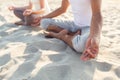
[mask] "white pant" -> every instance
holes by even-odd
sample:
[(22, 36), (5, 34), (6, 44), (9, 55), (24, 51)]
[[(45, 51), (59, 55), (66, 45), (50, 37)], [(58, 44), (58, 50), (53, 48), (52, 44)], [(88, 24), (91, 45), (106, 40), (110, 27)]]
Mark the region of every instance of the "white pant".
[(88, 26), (87, 28), (83, 28), (82, 27), (81, 32), (82, 30), (81, 35), (78, 35), (74, 37), (72, 41), (73, 47), (77, 52), (83, 52), (85, 48), (86, 41), (88, 38), (90, 32), (90, 28)]
[(74, 32), (78, 31), (76, 30), (81, 30), (81, 32), (82, 30), (81, 35), (78, 35), (73, 38), (72, 43), (74, 49), (78, 52), (83, 52), (85, 48), (86, 41), (89, 35), (90, 31), (90, 27), (88, 26), (79, 26), (75, 25), (73, 21), (67, 20), (52, 19), (46, 18), (48, 19), (42, 19), (40, 25), (41, 23), (41, 28), (45, 29), (45, 31), (48, 27), (48, 26), (52, 24), (53, 25), (55, 25), (61, 28), (66, 29), (69, 31)]

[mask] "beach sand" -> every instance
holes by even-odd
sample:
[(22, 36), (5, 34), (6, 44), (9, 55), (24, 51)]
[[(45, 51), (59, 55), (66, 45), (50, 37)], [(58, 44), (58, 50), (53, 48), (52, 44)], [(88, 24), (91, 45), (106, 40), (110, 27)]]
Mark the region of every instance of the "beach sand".
[[(120, 80), (120, 4), (120, 0), (103, 0), (102, 8), (103, 20), (103, 27), (99, 54), (97, 58), (86, 62), (80, 60), (80, 55), (82, 55), (75, 52), (68, 46), (63, 42), (60, 40), (53, 38), (45, 38), (43, 32), (44, 31), (39, 28), (22, 26), (17, 26), (13, 24), (14, 22), (18, 20), (7, 8), (10, 4), (19, 5), (25, 5), (26, 2), (19, 3), (22, 1), (20, 0), (0, 0), (1, 1), (0, 6), (0, 80)], [(61, 3), (61, 0), (48, 0), (52, 11), (59, 7)], [(66, 19), (72, 19), (71, 9), (70, 11), (69, 9), (67, 13), (60, 16), (57, 18)]]

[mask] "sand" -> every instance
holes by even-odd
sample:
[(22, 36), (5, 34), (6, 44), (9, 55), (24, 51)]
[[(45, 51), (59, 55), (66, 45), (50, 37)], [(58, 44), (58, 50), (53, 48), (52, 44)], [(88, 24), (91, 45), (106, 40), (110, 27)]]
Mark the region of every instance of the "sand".
[[(50, 39), (44, 37), (43, 31), (39, 28), (30, 27), (22, 26), (17, 26), (12, 23), (18, 20), (7, 8), (10, 4), (18, 5), (22, 5), (23, 6), (26, 2), (19, 3), (22, 1), (20, 0), (10, 0), (8, 3), (8, 0), (0, 0), (1, 1), (0, 6), (0, 80), (120, 80), (120, 4), (120, 0), (104, 0), (103, 2), (102, 9), (104, 22), (103, 25), (102, 35), (101, 39), (100, 52), (97, 58), (86, 62), (80, 60), (80, 55), (82, 55), (75, 52), (68, 46), (63, 42), (60, 40), (54, 38)], [(56, 9), (56, 8), (60, 6), (61, 0), (48, 0), (52, 11)], [(69, 19), (72, 19), (71, 9), (67, 13), (57, 18)]]

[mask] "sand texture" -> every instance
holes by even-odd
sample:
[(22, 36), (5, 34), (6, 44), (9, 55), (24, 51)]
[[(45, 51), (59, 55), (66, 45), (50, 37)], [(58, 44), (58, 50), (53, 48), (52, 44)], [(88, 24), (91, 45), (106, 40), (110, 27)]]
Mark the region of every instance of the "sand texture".
[[(101, 39), (100, 52), (97, 58), (96, 59), (85, 62), (81, 60), (80, 59), (80, 55), (82, 55), (75, 52), (68, 46), (63, 42), (60, 40), (53, 38), (45, 38), (43, 32), (44, 31), (39, 28), (30, 27), (22, 26), (17, 26), (12, 23), (20, 19), (18, 19), (14, 16), (12, 12), (10, 12), (7, 8), (10, 4), (19, 5), (25, 5), (26, 2), (25, 2), (21, 0), (0, 0), (0, 80), (120, 80), (120, 0), (103, 0), (102, 9), (103, 19), (103, 26), (102, 35)], [(48, 0), (49, 4), (50, 7), (52, 11), (59, 7), (61, 3), (61, 0)], [(62, 14), (64, 15), (57, 17), (60, 19), (72, 19), (71, 9), (66, 14)]]

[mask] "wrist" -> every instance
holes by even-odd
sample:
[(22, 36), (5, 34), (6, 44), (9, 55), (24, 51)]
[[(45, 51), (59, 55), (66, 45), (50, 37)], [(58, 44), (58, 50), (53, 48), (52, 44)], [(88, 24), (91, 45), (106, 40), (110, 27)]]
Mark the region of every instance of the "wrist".
[(13, 10), (17, 8), (13, 6), (12, 6)]
[(41, 19), (44, 19), (45, 17), (46, 16), (41, 16)]
[(89, 35), (89, 37), (88, 38), (92, 40), (92, 39), (96, 41), (98, 43), (100, 43), (100, 37), (102, 36), (98, 35)]
[(31, 14), (35, 14), (35, 12), (33, 11), (31, 11)]
[(100, 38), (101, 34), (100, 36), (100, 33), (90, 33), (90, 35), (88, 36), (93, 37)]
[(91, 35), (88, 37), (93, 38), (100, 38), (100, 36), (95, 35)]

